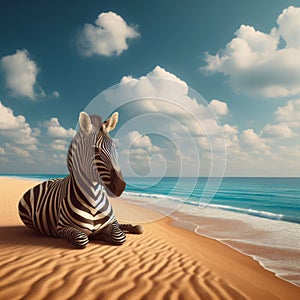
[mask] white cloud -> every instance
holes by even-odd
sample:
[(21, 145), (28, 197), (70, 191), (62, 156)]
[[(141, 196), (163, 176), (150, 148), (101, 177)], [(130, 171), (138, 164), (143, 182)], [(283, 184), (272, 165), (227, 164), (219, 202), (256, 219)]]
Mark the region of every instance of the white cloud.
[(68, 142), (65, 140), (61, 139), (57, 139), (52, 142), (51, 143), (51, 147), (53, 150), (66, 152), (67, 150)]
[(150, 156), (153, 154), (161, 151), (161, 149), (155, 145), (153, 145), (152, 141), (148, 135), (144, 135), (135, 130), (130, 132), (129, 132), (124, 141), (124, 137), (123, 140), (122, 145), (126, 147), (131, 155), (139, 155), (137, 156), (146, 155)]
[(119, 157), (120, 159), (120, 164), (123, 171), (125, 170), (126, 174), (134, 175), (151, 176), (161, 176), (165, 169), (165, 164), (166, 160), (163, 153), (165, 150), (153, 144), (150, 137), (139, 132), (135, 130), (130, 132), (127, 134), (122, 136), (121, 139), (122, 150)]
[(228, 108), (227, 103), (223, 102), (219, 100), (213, 99), (209, 104), (209, 105), (213, 110), (216, 114), (216, 115), (221, 116), (228, 114)]
[(12, 151), (19, 156), (20, 156), (27, 159), (31, 158), (31, 154), (26, 150), (17, 146), (10, 144), (6, 144), (6, 147), (11, 151)]
[(269, 153), (269, 148), (266, 144), (266, 140), (260, 137), (255, 133), (253, 129), (246, 129), (248, 130), (244, 130), (241, 136), (241, 141), (244, 147), (244, 150), (248, 151), (248, 150), (252, 151), (253, 150), (261, 150), (266, 153)]
[[(146, 77), (154, 77), (163, 78), (174, 81), (178, 83), (183, 86), (183, 87), (185, 91), (188, 87), (188, 85), (182, 80), (174, 74), (171, 73), (167, 71), (163, 68), (159, 66), (156, 66), (155, 68), (146, 75)], [(170, 90), (169, 92), (171, 92)]]
[(76, 132), (75, 130), (71, 128), (67, 129), (61, 126), (58, 120), (58, 118), (53, 117), (48, 121), (44, 122), (44, 126), (48, 127), (47, 128), (47, 132), (50, 137), (59, 138), (73, 138)]
[[(134, 155), (136, 159), (145, 159), (143, 158), (148, 157), (149, 154), (147, 150), (142, 148), (134, 148), (130, 149), (129, 153), (130, 155)], [(125, 150), (124, 153), (127, 154), (127, 151), (129, 150)]]
[(281, 35), (286, 42), (288, 48), (299, 48), (300, 46), (300, 8), (295, 8), (297, 7), (290, 6), (281, 13), (277, 20), (277, 22), (279, 26), (278, 30), (280, 35)]
[[(0, 62), (2, 70), (4, 71), (5, 77), (6, 87), (9, 88), (13, 96), (20, 97), (27, 97), (31, 99), (31, 100), (35, 100), (37, 95), (43, 96), (44, 94), (43, 90), (38, 86), (36, 78), (39, 72), (38, 68), (35, 62), (30, 59), (28, 50), (24, 49), (25, 50), (17, 50), (15, 54), (2, 57)], [(35, 88), (40, 89), (38, 94), (35, 92)]]
[(222, 127), (224, 134), (232, 135), (236, 135), (238, 132), (238, 128), (235, 124), (235, 126), (232, 126), (228, 124), (224, 124)]
[[(69, 142), (68, 138), (72, 138), (75, 131), (71, 128), (67, 130), (60, 125), (57, 118), (53, 118), (49, 121), (43, 122), (39, 124), (40, 128), (32, 128), (23, 115), (15, 116), (11, 108), (4, 106), (0, 101), (0, 152), (1, 168), (2, 172), (11, 172), (12, 169), (15, 172), (37, 172), (41, 173), (46, 171), (55, 173), (60, 172), (66, 172), (66, 155)], [(45, 133), (45, 125), (47, 132), (49, 129), (54, 139), (50, 139)]]
[(285, 124), (277, 124), (273, 125), (267, 124), (264, 128), (262, 132), (262, 133), (264, 137), (279, 138), (289, 138), (293, 136), (294, 136), (293, 131)]
[(17, 129), (24, 126), (26, 120), (24, 116), (20, 115), (16, 117), (14, 116), (13, 112), (10, 108), (3, 105), (0, 100), (0, 129), (3, 130), (12, 130)]
[(275, 113), (277, 120), (282, 123), (286, 124), (290, 127), (295, 128), (300, 128), (300, 99), (296, 100), (292, 100), (288, 101), (286, 105), (281, 107), (278, 107), (277, 111)]
[(54, 92), (53, 90), (52, 96), (55, 98), (59, 98), (60, 96), (59, 92), (55, 90)]
[[(198, 105), (196, 101), (186, 97), (188, 92), (188, 85), (182, 80), (175, 75), (167, 71), (163, 67), (157, 66), (145, 76), (141, 76), (140, 78), (134, 78), (131, 76), (124, 76), (121, 80), (120, 90), (114, 92), (125, 92), (128, 98), (145, 98), (146, 96), (154, 98), (171, 99), (182, 105), (183, 103), (192, 109), (197, 107)], [(147, 104), (152, 111), (159, 111), (162, 107), (164, 111), (177, 108), (171, 106), (167, 103), (165, 107), (161, 101), (158, 108), (154, 103), (151, 107), (152, 100), (147, 103)], [(158, 80), (151, 80), (151, 78), (154, 78)], [(159, 81), (160, 78), (166, 80)]]
[[(188, 130), (191, 135), (210, 135), (221, 134), (220, 127), (217, 122), (214, 114), (210, 105), (198, 95), (189, 95), (190, 90), (187, 84), (176, 76), (157, 65), (153, 70), (146, 75), (138, 78), (133, 78), (130, 76), (124, 76), (121, 81), (120, 85), (116, 88), (108, 90), (104, 93), (105, 99), (107, 104), (104, 109), (111, 110), (113, 104), (117, 108), (129, 101), (130, 105), (127, 110), (128, 114), (149, 114), (151, 113), (169, 117), (175, 121), (179, 122), (183, 129)], [(216, 100), (212, 104), (218, 109), (218, 113), (225, 113), (227, 105), (224, 103)], [(95, 111), (99, 108), (90, 105), (91, 112)], [(161, 125), (166, 127), (171, 120)], [(197, 100), (203, 101), (198, 104)], [(104, 110), (101, 113), (105, 115)]]
[(284, 138), (291, 138), (297, 136), (297, 130), (300, 134), (300, 99), (296, 100), (292, 100), (288, 101), (286, 105), (277, 108), (275, 114), (278, 124), (268, 124), (263, 128), (262, 133), (263, 137)]
[(82, 55), (86, 56), (99, 55), (109, 56), (116, 55), (120, 55), (123, 51), (128, 49), (128, 45), (127, 41), (130, 39), (134, 39), (140, 36), (137, 30), (132, 26), (128, 26), (124, 19), (116, 13), (109, 11), (111, 12), (103, 13), (99, 14), (94, 24), (85, 24), (80, 34), (78, 43), (79, 49)]
[(141, 135), (138, 131), (133, 131), (128, 134), (130, 143), (136, 147), (147, 148), (152, 147), (152, 143), (149, 137), (150, 136), (145, 135)]
[(226, 154), (232, 157), (233, 155), (235, 156), (240, 154), (240, 144), (238, 134), (239, 133), (238, 128), (235, 124), (235, 126), (232, 126), (228, 124), (224, 124), (222, 127), (224, 135), (224, 137), (226, 148)]
[(16, 143), (24, 145), (34, 145), (38, 144), (36, 137), (37, 132), (38, 134), (38, 129), (32, 130), (30, 126), (26, 121), (25, 117), (22, 115), (14, 116), (13, 112), (11, 108), (4, 106), (0, 101), (0, 135), (8, 137)]
[[(235, 32), (236, 37), (229, 42), (224, 49), (218, 51), (217, 55), (206, 54), (205, 60), (207, 64), (203, 69), (208, 73), (220, 72), (229, 77), (231, 84), (236, 91), (258, 94), (267, 97), (289, 96), (300, 93), (300, 29), (299, 22), (300, 8), (291, 6), (280, 14), (277, 20), (278, 26), (273, 28), (268, 34), (259, 31), (251, 26), (241, 25), (239, 29)], [(281, 47), (281, 39), (285, 41), (286, 45)]]
[[(122, 127), (119, 131), (115, 132), (115, 136), (123, 142), (122, 137), (131, 132), (137, 131), (140, 139), (137, 143), (150, 144), (146, 136), (151, 137), (155, 135), (153, 139), (167, 162), (167, 167), (177, 171), (173, 176), (181, 172), (187, 176), (197, 175), (199, 170), (201, 151), (198, 146), (201, 137), (209, 137), (209, 151), (225, 156), (225, 142), (223, 138), (222, 129), (213, 110), (212, 105), (221, 116), (228, 112), (227, 104), (215, 99), (210, 106), (196, 91), (188, 87), (187, 83), (158, 65), (156, 67), (145, 75), (137, 78), (130, 76), (124, 76), (119, 84), (106, 91), (94, 99), (85, 110), (90, 113), (99, 113), (105, 118), (117, 109), (124, 115)], [(220, 176), (223, 165), (220, 162), (218, 172), (212, 167), (214, 176)], [(201, 168), (212, 162), (212, 159), (201, 162)], [(181, 155), (180, 159), (175, 158), (176, 148)], [(121, 158), (126, 164), (126, 157)], [(164, 151), (164, 142), (167, 146)], [(205, 170), (211, 170), (208, 166)]]

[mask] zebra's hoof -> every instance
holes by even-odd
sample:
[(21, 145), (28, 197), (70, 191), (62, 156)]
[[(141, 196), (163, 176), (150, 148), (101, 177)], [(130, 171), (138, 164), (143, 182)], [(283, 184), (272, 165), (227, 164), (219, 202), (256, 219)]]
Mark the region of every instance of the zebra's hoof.
[(139, 225), (135, 225), (137, 226), (133, 226), (130, 231), (130, 233), (139, 234), (141, 234), (145, 231), (144, 230), (143, 226)]
[(119, 224), (119, 228), (123, 231), (128, 233), (137, 234), (142, 234), (144, 231), (143, 227), (140, 225), (123, 224)]
[(70, 241), (71, 244), (77, 249), (82, 249), (86, 248), (87, 242), (86, 244), (82, 244)]

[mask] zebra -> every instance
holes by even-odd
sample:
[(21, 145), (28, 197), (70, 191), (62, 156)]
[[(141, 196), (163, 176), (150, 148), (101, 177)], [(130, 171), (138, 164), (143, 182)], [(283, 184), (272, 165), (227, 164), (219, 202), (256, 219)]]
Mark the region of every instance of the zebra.
[(79, 116), (79, 129), (70, 144), (67, 157), (67, 163), (69, 175), (64, 178), (52, 179), (41, 183), (26, 192), (20, 200), (18, 205), (20, 218), (26, 226), (46, 236), (66, 239), (78, 248), (84, 248), (88, 243), (90, 239), (101, 240), (114, 245), (122, 245), (126, 240), (125, 232), (139, 234), (143, 232), (142, 225), (119, 224), (114, 215), (108, 196), (120, 196), (124, 190), (126, 185), (117, 161), (116, 143), (109, 134), (117, 125), (119, 116), (118, 112), (113, 113), (104, 123), (99, 115), (89, 115), (85, 112), (81, 112)]

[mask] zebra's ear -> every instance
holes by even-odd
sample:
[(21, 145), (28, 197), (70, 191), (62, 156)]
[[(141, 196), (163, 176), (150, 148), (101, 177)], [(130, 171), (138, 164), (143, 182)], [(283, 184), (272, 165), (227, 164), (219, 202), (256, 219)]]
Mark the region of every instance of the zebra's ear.
[(113, 113), (111, 117), (106, 120), (103, 124), (104, 129), (108, 132), (112, 131), (116, 126), (118, 122), (119, 114), (120, 113), (117, 112)]
[(80, 112), (79, 119), (79, 123), (81, 131), (82, 131), (87, 134), (89, 134), (92, 130), (92, 124), (90, 118), (88, 114), (84, 112)]

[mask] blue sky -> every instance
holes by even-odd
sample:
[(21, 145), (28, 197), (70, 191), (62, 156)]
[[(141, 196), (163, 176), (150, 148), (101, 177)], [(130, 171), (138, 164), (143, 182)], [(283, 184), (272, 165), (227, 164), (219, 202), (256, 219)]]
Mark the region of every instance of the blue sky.
[[(97, 98), (105, 107), (99, 114), (110, 114), (108, 107), (120, 110), (120, 122), (115, 133), (119, 141), (120, 163), (126, 175), (196, 175), (221, 174), (225, 166), (225, 176), (300, 176), (300, 13), (300, 1), (155, 1), (18, 1), (0, 1), (0, 102), (0, 173), (66, 173), (65, 160), (68, 145), (76, 127), (78, 115), (98, 94), (114, 85), (122, 83), (107, 99)], [(124, 105), (121, 94), (133, 97), (161, 97), (170, 99), (178, 106), (168, 109), (156, 100)], [(146, 115), (159, 112), (167, 118), (176, 118), (181, 125), (166, 122), (158, 116), (153, 125)], [(188, 107), (194, 118), (201, 119), (198, 125), (177, 109), (179, 105)], [(179, 86), (173, 87), (178, 93), (174, 99), (166, 81), (171, 80)], [(190, 135), (191, 145), (186, 144), (186, 133)], [(160, 83), (152, 81), (151, 76), (161, 78)], [(193, 91), (195, 91), (197, 105), (193, 106)], [(146, 116), (133, 122), (129, 120), (133, 117)], [(152, 96), (147, 89), (150, 83), (152, 87)], [(204, 103), (197, 92), (206, 99)], [(206, 135), (197, 126), (204, 128)]]

